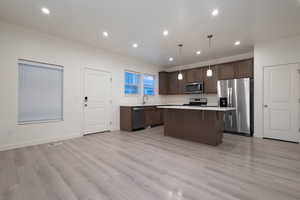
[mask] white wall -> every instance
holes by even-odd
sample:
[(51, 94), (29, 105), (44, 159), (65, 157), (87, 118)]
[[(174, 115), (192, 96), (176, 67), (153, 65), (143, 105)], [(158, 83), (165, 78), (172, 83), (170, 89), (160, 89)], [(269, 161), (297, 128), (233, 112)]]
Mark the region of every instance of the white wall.
[(259, 137), (263, 137), (263, 67), (267, 66), (271, 66), (283, 64), (294, 63), (300, 63), (300, 36), (296, 37), (282, 39), (277, 41), (273, 41), (261, 43), (256, 44), (254, 50), (254, 85), (255, 83), (254, 89), (255, 113), (254, 118), (255, 132), (255, 136)]
[[(158, 77), (159, 67), (148, 64), (126, 57), (112, 54), (83, 45), (75, 42), (63, 40), (53, 36), (27, 29), (23, 27), (0, 22), (0, 97), (1, 101), (0, 106), (0, 150), (21, 146), (51, 141), (78, 136), (82, 134), (82, 72), (84, 67), (90, 67), (111, 71), (113, 80), (112, 85), (113, 90), (112, 95), (113, 106), (112, 111), (112, 130), (119, 129), (119, 105), (124, 104), (137, 104), (142, 102), (142, 96), (125, 97), (123, 90), (124, 76), (124, 70), (127, 69), (139, 72), (154, 74)], [(26, 59), (55, 64), (63, 65), (65, 70), (64, 75), (64, 122), (25, 125), (17, 125), (17, 96), (18, 70), (17, 59)], [(150, 103), (160, 103), (160, 98), (158, 95), (149, 99)]]

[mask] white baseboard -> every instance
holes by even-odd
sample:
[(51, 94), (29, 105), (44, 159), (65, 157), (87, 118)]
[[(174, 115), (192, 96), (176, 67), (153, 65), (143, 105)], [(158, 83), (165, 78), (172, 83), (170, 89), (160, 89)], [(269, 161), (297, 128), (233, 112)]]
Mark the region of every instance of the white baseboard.
[(4, 151), (14, 149), (26, 147), (31, 146), (42, 144), (44, 144), (54, 142), (66, 140), (74, 138), (77, 138), (82, 136), (81, 132), (80, 134), (75, 134), (69, 135), (62, 137), (48, 138), (44, 139), (40, 139), (26, 142), (17, 144), (12, 144), (1, 146), (0, 147), (0, 151)]

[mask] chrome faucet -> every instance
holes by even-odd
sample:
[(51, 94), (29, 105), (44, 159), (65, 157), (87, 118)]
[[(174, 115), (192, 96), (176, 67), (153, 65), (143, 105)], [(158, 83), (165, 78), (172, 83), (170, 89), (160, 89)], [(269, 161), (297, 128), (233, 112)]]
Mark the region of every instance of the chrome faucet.
[(148, 95), (145, 95), (144, 93), (143, 98), (142, 104), (145, 105), (146, 104), (146, 100), (148, 100)]

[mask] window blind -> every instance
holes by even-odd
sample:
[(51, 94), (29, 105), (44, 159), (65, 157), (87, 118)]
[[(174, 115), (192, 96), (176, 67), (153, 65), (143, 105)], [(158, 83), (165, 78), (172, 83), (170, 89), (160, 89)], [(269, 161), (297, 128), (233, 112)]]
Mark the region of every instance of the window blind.
[(19, 61), (19, 105), (18, 122), (21, 123), (36, 122), (56, 120), (63, 120), (63, 67), (59, 66), (31, 62)]

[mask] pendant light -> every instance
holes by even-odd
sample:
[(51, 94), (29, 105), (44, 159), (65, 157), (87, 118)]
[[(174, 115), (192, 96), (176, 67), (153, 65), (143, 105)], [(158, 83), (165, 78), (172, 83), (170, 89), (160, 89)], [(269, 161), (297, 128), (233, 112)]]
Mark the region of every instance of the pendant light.
[(183, 76), (181, 72), (179, 72), (178, 76), (178, 80), (183, 80)]
[[(209, 63), (209, 67), (206, 73), (207, 77), (212, 77), (213, 76), (213, 72), (211, 68), (211, 66)], [(209, 35), (207, 36), (209, 40), (209, 49), (211, 49), (211, 41), (213, 37), (212, 33), (211, 35)]]
[(181, 71), (182, 59), (182, 50), (183, 44), (179, 44), (178, 47), (179, 47), (179, 51), (180, 65), (180, 69), (178, 75), (178, 80), (183, 80), (183, 75)]

